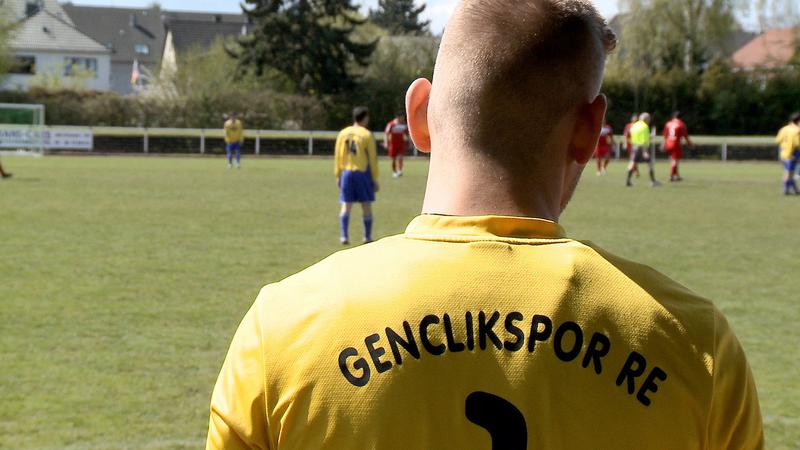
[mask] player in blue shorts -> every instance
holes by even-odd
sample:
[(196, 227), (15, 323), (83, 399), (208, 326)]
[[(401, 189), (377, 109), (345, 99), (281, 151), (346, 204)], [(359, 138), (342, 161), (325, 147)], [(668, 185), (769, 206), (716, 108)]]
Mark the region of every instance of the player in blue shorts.
[(790, 118), (789, 123), (779, 131), (776, 140), (780, 147), (780, 157), (785, 170), (783, 182), (784, 182), (784, 194), (789, 196), (792, 192), (797, 195), (800, 195), (795, 179), (795, 173), (800, 162), (800, 113), (794, 113)]
[(226, 121), (224, 125), (224, 135), (226, 146), (226, 151), (229, 170), (232, 166), (232, 159), (234, 154), (236, 159), (236, 167), (240, 169), (241, 165), (240, 161), (241, 155), (241, 147), (244, 140), (244, 130), (242, 122), (237, 117), (237, 113), (232, 113), (229, 120)]
[(369, 113), (367, 107), (356, 107), (353, 111), (353, 118), (354, 124), (342, 130), (338, 135), (335, 147), (335, 174), (340, 191), (340, 200), (342, 205), (340, 215), (340, 242), (345, 245), (349, 243), (349, 219), (353, 203), (360, 203), (363, 211), (364, 237), (364, 243), (372, 242), (372, 204), (375, 200), (375, 193), (379, 190), (376, 145), (371, 133), (367, 128), (369, 120)]

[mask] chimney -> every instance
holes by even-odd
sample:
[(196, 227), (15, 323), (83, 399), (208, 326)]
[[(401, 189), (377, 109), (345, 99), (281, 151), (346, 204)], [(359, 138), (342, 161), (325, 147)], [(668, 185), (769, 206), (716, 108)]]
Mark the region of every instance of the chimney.
[(138, 27), (138, 22), (136, 14), (130, 14), (129, 18), (129, 22), (130, 28), (134, 28)]

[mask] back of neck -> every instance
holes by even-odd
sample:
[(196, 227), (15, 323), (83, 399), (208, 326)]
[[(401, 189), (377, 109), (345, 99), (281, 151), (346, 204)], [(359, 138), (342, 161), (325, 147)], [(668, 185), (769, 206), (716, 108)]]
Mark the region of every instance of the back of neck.
[(434, 152), (431, 157), (430, 168), (423, 209), (423, 214), (436, 214), (458, 216), (478, 216), (491, 215), (541, 218), (557, 222), (561, 211), (561, 188), (556, 192), (546, 187), (556, 185), (545, 180), (537, 179), (532, 175), (526, 178), (511, 174), (508, 169), (484, 160), (478, 161), (468, 158), (443, 158)]

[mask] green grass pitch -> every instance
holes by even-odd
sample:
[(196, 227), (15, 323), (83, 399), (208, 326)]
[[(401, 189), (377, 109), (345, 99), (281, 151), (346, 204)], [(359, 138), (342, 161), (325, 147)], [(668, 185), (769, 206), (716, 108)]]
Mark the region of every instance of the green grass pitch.
[[(1, 161), (16, 177), (0, 183), (0, 434), (0, 449), (145, 449), (198, 448), (203, 446), (210, 393), (232, 333), (261, 286), (296, 272), (340, 248), (337, 241), (337, 194), (330, 160), (245, 159), (243, 170), (227, 170), (222, 159), (143, 157), (78, 158), (74, 157), (7, 158)], [(597, 178), (590, 168), (562, 222), (572, 237), (591, 240), (617, 254), (649, 264), (715, 301), (730, 320), (748, 353), (758, 383), (769, 449), (800, 449), (800, 198), (780, 196), (780, 168), (777, 163), (688, 163), (683, 166), (684, 183), (651, 190), (643, 177), (633, 189), (624, 188), (624, 166), (614, 163), (607, 177)], [(409, 162), (404, 179), (387, 177), (388, 161), (383, 161), (382, 190), (375, 210), (377, 237), (399, 233), (420, 208), (428, 164), (423, 160)], [(359, 212), (351, 224), (354, 238), (360, 235)], [(657, 168), (663, 180), (668, 167), (663, 162)]]

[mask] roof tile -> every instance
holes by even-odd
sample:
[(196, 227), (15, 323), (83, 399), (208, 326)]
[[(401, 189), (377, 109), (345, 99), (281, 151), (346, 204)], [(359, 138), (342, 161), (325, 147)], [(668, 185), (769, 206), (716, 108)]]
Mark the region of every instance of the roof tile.
[(797, 37), (796, 30), (792, 28), (785, 28), (768, 30), (755, 38), (734, 53), (732, 60), (735, 66), (748, 69), (759, 68), (765, 68), (769, 69), (780, 68), (786, 66), (793, 56), (797, 48)]

